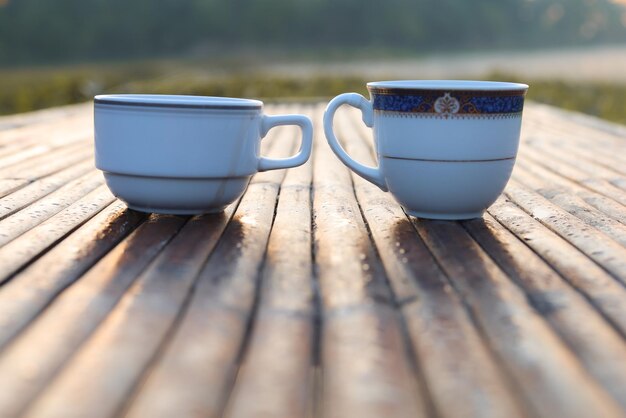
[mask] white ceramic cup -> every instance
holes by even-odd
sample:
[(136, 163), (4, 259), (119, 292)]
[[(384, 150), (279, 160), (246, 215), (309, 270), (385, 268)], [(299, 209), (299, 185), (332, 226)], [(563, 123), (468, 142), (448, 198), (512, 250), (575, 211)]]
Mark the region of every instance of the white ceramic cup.
[[(512, 171), (518, 148), (524, 99), (528, 85), (504, 82), (436, 80), (375, 81), (367, 84), (371, 100), (355, 93), (348, 93), (337, 96), (328, 104), (324, 117), (324, 129), (329, 144), (340, 160), (357, 174), (393, 195), (409, 215), (423, 218), (456, 220), (481, 217), (486, 208), (494, 202), (504, 189)], [(351, 158), (341, 146), (333, 131), (333, 119), (336, 111), (343, 103), (361, 109), (364, 123), (373, 129), (378, 167), (365, 166)]]
[[(312, 145), (312, 124), (308, 117), (301, 115), (268, 116), (263, 114), (262, 102), (254, 100), (216, 97), (162, 95), (102, 95), (94, 97), (95, 119), (95, 145), (96, 167), (104, 172), (106, 182), (113, 194), (122, 200), (131, 208), (139, 211), (172, 214), (196, 214), (221, 211), (243, 194), (252, 175), (259, 171), (288, 168), (302, 165), (309, 158)], [(298, 153), (290, 158), (272, 159), (260, 156), (260, 142), (270, 129), (279, 125), (298, 125), (302, 131), (302, 143)]]

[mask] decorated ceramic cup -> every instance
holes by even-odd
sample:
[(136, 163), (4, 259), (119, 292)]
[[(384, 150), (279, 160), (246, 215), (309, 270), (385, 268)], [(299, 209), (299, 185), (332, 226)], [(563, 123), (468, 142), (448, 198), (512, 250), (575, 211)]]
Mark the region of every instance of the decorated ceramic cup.
[[(259, 171), (288, 168), (303, 164), (309, 158), (312, 144), (312, 125), (310, 119), (302, 115), (267, 116), (263, 114), (262, 101), (216, 97), (161, 95), (102, 95), (95, 97), (95, 144), (96, 166), (103, 171), (106, 182), (111, 191), (131, 208), (139, 211), (172, 214), (195, 214), (221, 211), (243, 194), (252, 175)], [(270, 129), (279, 125), (298, 125), (302, 131), (302, 144), (298, 153), (290, 158), (274, 159), (260, 156), (260, 142)]]
[[(476, 81), (376, 81), (367, 84), (371, 100), (355, 93), (348, 93), (337, 96), (328, 104), (324, 117), (324, 129), (329, 144), (340, 160), (357, 174), (393, 195), (409, 215), (423, 218), (456, 220), (481, 217), (486, 208), (492, 204), (502, 192), (512, 172), (518, 148), (524, 99), (528, 86), (516, 83)], [(376, 150), (379, 167), (366, 166), (351, 158), (341, 146), (333, 131), (333, 119), (336, 109), (343, 104), (347, 104), (361, 109), (365, 124), (373, 129)]]

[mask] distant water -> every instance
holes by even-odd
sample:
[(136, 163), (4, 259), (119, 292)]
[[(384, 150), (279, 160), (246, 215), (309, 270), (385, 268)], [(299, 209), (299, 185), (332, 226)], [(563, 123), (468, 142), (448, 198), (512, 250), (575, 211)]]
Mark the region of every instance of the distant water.
[(382, 60), (378, 59), (341, 62), (321, 62), (277, 63), (263, 66), (261, 69), (269, 73), (306, 76), (317, 75), (351, 75), (360, 76), (370, 79), (398, 78), (407, 79), (443, 79), (465, 77), (483, 77), (494, 72), (517, 75), (521, 78), (538, 79), (553, 79), (607, 81), (626, 83), (626, 45), (588, 48), (574, 48), (531, 51), (520, 51), (442, 54), (435, 54), (419, 58)]

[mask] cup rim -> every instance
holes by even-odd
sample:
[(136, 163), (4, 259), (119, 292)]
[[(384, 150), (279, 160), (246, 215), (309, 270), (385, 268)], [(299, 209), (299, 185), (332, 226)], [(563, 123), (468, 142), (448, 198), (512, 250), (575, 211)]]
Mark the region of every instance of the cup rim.
[(116, 105), (146, 107), (154, 107), (196, 109), (207, 109), (252, 110), (261, 109), (263, 105), (261, 101), (250, 99), (210, 96), (184, 95), (145, 94), (108, 94), (94, 96), (94, 104)]
[(408, 90), (449, 91), (466, 91), (495, 92), (510, 91), (525, 92), (530, 86), (521, 83), (494, 81), (468, 80), (389, 80), (387, 81), (377, 81), (367, 83), (368, 90), (375, 92), (379, 90), (399, 90), (403, 91)]

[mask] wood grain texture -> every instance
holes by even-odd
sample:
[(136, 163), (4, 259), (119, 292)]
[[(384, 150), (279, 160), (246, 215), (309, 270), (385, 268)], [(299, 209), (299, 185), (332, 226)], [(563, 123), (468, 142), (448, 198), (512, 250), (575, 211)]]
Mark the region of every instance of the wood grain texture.
[(489, 208), (489, 213), (547, 262), (573, 286), (595, 305), (599, 311), (619, 330), (622, 335), (626, 336), (626, 308), (623, 302), (626, 297), (626, 288), (592, 260), (588, 258), (575, 247), (562, 239), (559, 235), (548, 229), (516, 205), (504, 198), (500, 198), (496, 203)]
[[(136, 281), (109, 316), (71, 362), (45, 392), (28, 414), (35, 416), (110, 416), (123, 407), (129, 394), (140, 382), (144, 372), (158, 352), (161, 345), (182, 310), (199, 271), (220, 237), (236, 206), (232, 205), (225, 213), (195, 218), (188, 222), (185, 226), (151, 265)], [(119, 366), (125, 370), (124, 376), (117, 373)], [(100, 405), (96, 412), (93, 405)], [(85, 386), (84, 381), (93, 382)], [(119, 363), (123, 358), (124, 366)]]
[[(602, 156), (604, 162), (619, 161), (625, 161), (626, 157), (618, 152), (623, 146), (623, 142), (626, 132), (624, 126), (579, 113), (566, 111), (554, 107), (534, 104), (529, 109), (530, 117), (525, 120), (541, 127), (542, 131), (547, 132), (561, 139), (566, 138), (565, 145), (573, 144), (579, 147), (588, 147), (591, 143), (599, 145), (593, 148), (593, 153)], [(550, 141), (550, 136), (546, 136), (546, 140)]]
[[(64, 121), (60, 126), (52, 128), (47, 127), (39, 132), (32, 132), (12, 138), (3, 146), (0, 146), (0, 168), (4, 168), (63, 147), (72, 146), (79, 142), (87, 143), (92, 135), (92, 129), (91, 122), (87, 125), (84, 120), (72, 121)], [(41, 140), (45, 137), (45, 141)]]
[(84, 117), (88, 117), (92, 114), (93, 106), (91, 102), (86, 104), (80, 104), (61, 106), (39, 110), (31, 112), (19, 114), (0, 116), (0, 131), (5, 131), (18, 129), (25, 126), (33, 126), (44, 125), (50, 123), (57, 123), (61, 120), (65, 120), (75, 115), (80, 115)]
[[(39, 143), (48, 143), (50, 140), (50, 134), (66, 134), (80, 130), (91, 128), (93, 123), (93, 106), (77, 106), (70, 112), (63, 112), (60, 107), (45, 110), (51, 117), (44, 118), (36, 116), (37, 112), (26, 113), (21, 115), (3, 116), (0, 120), (6, 120), (6, 118), (22, 116), (24, 120), (31, 116), (31, 121), (18, 126), (14, 125), (11, 129), (0, 130), (0, 147), (13, 146), (16, 140), (23, 141), (32, 141), (37, 138)], [(56, 116), (52, 115), (56, 112)]]
[(521, 240), (490, 216), (486, 215), (483, 219), (465, 222), (464, 226), (474, 238), (498, 264), (500, 268), (520, 286), (535, 309), (546, 318), (561, 337), (581, 361), (585, 367), (622, 406), (626, 409), (626, 347), (622, 335), (609, 324), (591, 304)]
[[(587, 202), (581, 195), (588, 196), (594, 192), (587, 194), (571, 188), (554, 186), (539, 176), (528, 172), (522, 167), (516, 170), (515, 181), (537, 192), (554, 204), (584, 222), (588, 225), (602, 232), (624, 247), (626, 247), (626, 225), (620, 222), (621, 218), (626, 215), (626, 207), (618, 204), (615, 205), (615, 211), (611, 211), (609, 205), (599, 204), (600, 208)], [(610, 214), (604, 213), (603, 209), (609, 211)]]
[[(136, 230), (90, 269), (81, 279), (55, 299), (47, 309), (0, 354), (0, 385), (3, 389), (0, 393), (0, 408), (7, 417), (21, 415), (39, 393), (44, 390), (49, 382), (60, 370), (82, 343), (86, 340), (109, 313), (136, 278), (186, 221), (182, 217), (155, 216)], [(45, 346), (45, 356), (39, 355)]]
[(0, 283), (4, 282), (8, 277), (48, 248), (102, 210), (115, 199), (107, 187), (103, 185), (94, 190), (47, 220), (0, 248)]
[(19, 186), (25, 186), (18, 190), (13, 189), (10, 195), (0, 199), (0, 220), (6, 217), (51, 193), (75, 179), (88, 173), (95, 173), (92, 161), (86, 161), (84, 162), (75, 164), (58, 172), (40, 179), (30, 182), (26, 180), (12, 180), (19, 183)]
[(29, 181), (24, 179), (0, 179), (0, 198), (4, 197), (8, 195), (23, 186), (29, 183)]
[(587, 172), (580, 169), (580, 165), (574, 165), (562, 163), (551, 157), (548, 160), (543, 152), (535, 152), (530, 147), (522, 148), (520, 154), (524, 159), (536, 165), (544, 167), (572, 181), (576, 182), (589, 189), (614, 200), (622, 204), (626, 205), (626, 191), (614, 185), (611, 181), (619, 180), (619, 177), (612, 177), (610, 180), (602, 177), (595, 177), (592, 172)]
[(577, 417), (600, 416), (620, 416), (619, 407), (590, 377), (573, 354), (561, 342), (549, 328), (520, 291), (458, 223), (420, 220), (413, 219), (414, 225), (456, 288), (465, 300), (499, 358), (511, 372), (527, 401), (538, 415), (547, 417), (562, 416)]
[[(257, 311), (250, 337), (225, 415), (234, 418), (259, 417), (273, 418), (305, 417), (311, 407), (313, 387), (311, 383), (314, 365), (316, 315), (316, 307), (314, 303), (314, 290), (311, 219), (312, 215), (311, 198), (312, 164), (310, 159), (305, 165), (288, 171), (282, 183), (275, 217), (266, 252)], [(319, 107), (306, 112), (317, 120), (322, 112)], [(318, 124), (317, 136), (321, 135)]]
[[(408, 217), (392, 197), (344, 168), (325, 143), (321, 122), (324, 105), (282, 104), (265, 106), (266, 113), (305, 113), (315, 118), (315, 145), (312, 159), (300, 168), (255, 174), (244, 196), (223, 214), (188, 217), (148, 215), (128, 210), (111, 196), (93, 165), (92, 104), (86, 104), (0, 118), (0, 416), (4, 417), (169, 417), (173, 416), (322, 418), (329, 417), (574, 417), (626, 415), (626, 152), (626, 127), (530, 102), (525, 111), (520, 150), (511, 183), (482, 219), (460, 222), (427, 221)], [(371, 134), (357, 111), (339, 110), (334, 127), (349, 153), (366, 164), (376, 165)], [(261, 142), (260, 154), (283, 158), (294, 153), (300, 133), (294, 128), (278, 128)]]
[(68, 167), (76, 163), (92, 158), (93, 152), (93, 145), (88, 143), (80, 143), (75, 145), (66, 147), (52, 151), (43, 155), (27, 159), (16, 164), (11, 165), (0, 170), (0, 178), (5, 179), (23, 179), (32, 181)]
[[(356, 193), (407, 326), (410, 335), (414, 353), (426, 378), (428, 389), (438, 417), (513, 417), (527, 414), (506, 377), (491, 358), (492, 354), (473, 325), (464, 305), (416, 232), (407, 216), (391, 196), (368, 182), (353, 174)], [(372, 155), (373, 150), (367, 144), (371, 143), (371, 133), (366, 131), (358, 114), (353, 114), (349, 125), (342, 119), (338, 122), (347, 151), (360, 162), (373, 166), (377, 164)]]
[(427, 416), (426, 398), (418, 383), (417, 370), (406, 348), (406, 334), (395, 306), (394, 298), (364, 221), (354, 191), (350, 172), (338, 161), (322, 138), (316, 138), (313, 182), (315, 255), (322, 307), (321, 331), (322, 393), (323, 404), (321, 414), (325, 417), (379, 417), (383, 416), (406, 417)]
[[(564, 178), (540, 166), (529, 164), (525, 161), (517, 161), (513, 175), (513, 179), (541, 194), (545, 197), (551, 200), (557, 200), (557, 206), (559, 201), (567, 202), (577, 198), (581, 199), (587, 204), (604, 214), (626, 226), (626, 206), (623, 205), (612, 199), (588, 189), (578, 183), (572, 181)], [(581, 202), (579, 206), (585, 206)]]
[(538, 194), (518, 184), (511, 180), (505, 192), (506, 196), (526, 211), (534, 218), (572, 244), (626, 285), (626, 248), (613, 240), (599, 230), (589, 226), (582, 220), (557, 207)]
[[(126, 411), (128, 417), (220, 416), (225, 408), (239, 366), (240, 354), (244, 348), (254, 313), (261, 268), (274, 216), (280, 185), (284, 176), (284, 169), (257, 174), (248, 188), (217, 247), (200, 273), (194, 292), (176, 330), (145, 379)], [(293, 149), (293, 139), (279, 130), (273, 132), (280, 144), (277, 152)]]
[(160, 346), (181, 311), (200, 269), (218, 241), (234, 210), (233, 204), (224, 213), (195, 217), (188, 221), (185, 225), (150, 265), (135, 281), (109, 315), (58, 376), (47, 387), (43, 394), (28, 411), (26, 416), (41, 417), (110, 417), (120, 410), (132, 389), (140, 382), (143, 373), (157, 353)]
[(0, 220), (0, 245), (5, 245), (27, 231), (35, 227), (74, 203), (76, 201), (103, 184), (104, 180), (101, 174), (97, 172), (91, 172), (83, 176), (66, 184), (52, 193), (8, 217)]
[[(60, 292), (77, 280), (94, 264), (105, 255), (121, 240), (127, 235), (144, 219), (145, 215), (127, 209), (122, 202), (114, 202), (93, 218), (23, 270), (9, 282), (0, 287), (0, 347), (5, 345), (41, 313)], [(5, 280), (12, 271), (9, 264), (2, 263), (2, 276)], [(24, 245), (32, 245), (37, 243), (24, 242)]]

